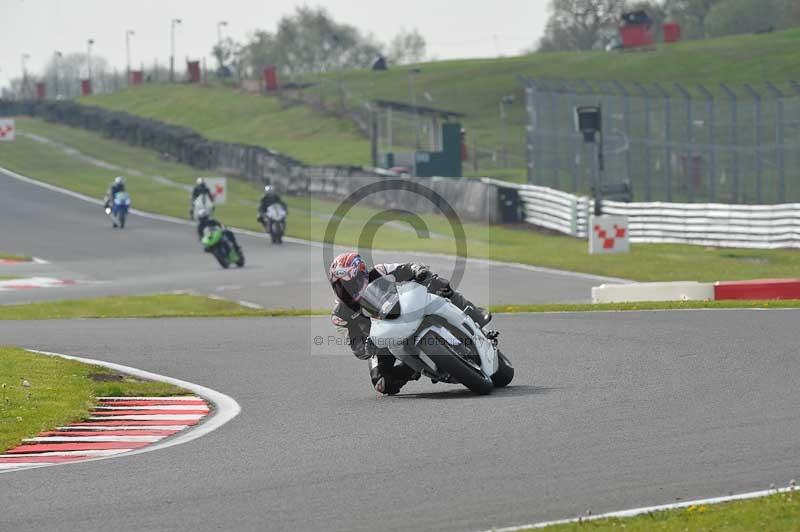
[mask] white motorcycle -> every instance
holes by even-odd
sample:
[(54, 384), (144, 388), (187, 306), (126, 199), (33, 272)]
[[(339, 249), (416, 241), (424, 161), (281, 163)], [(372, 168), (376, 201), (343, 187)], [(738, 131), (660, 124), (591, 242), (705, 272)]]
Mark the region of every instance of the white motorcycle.
[(287, 211), (281, 204), (276, 202), (270, 205), (267, 209), (265, 214), (266, 222), (262, 221), (266, 231), (270, 234), (272, 243), (277, 244), (281, 244), (285, 232)]
[(195, 220), (199, 220), (204, 217), (213, 217), (215, 208), (213, 200), (207, 194), (201, 194), (193, 201), (192, 212), (192, 218)]
[(359, 302), (362, 308), (371, 318), (370, 338), (375, 346), (388, 349), (401, 362), (435, 382), (459, 383), (478, 394), (489, 394), (494, 387), (504, 387), (510, 383), (514, 375), (514, 369), (508, 358), (498, 349), (497, 332), (483, 331), (461, 310), (445, 298), (429, 293), (425, 287), (415, 282), (396, 283), (390, 276), (383, 276), (370, 283), (364, 291)]

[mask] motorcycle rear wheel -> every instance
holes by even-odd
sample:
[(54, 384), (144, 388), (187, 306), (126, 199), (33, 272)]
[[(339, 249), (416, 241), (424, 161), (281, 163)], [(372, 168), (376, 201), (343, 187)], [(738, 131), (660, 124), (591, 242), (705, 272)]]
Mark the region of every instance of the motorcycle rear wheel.
[(440, 336), (432, 332), (428, 332), (420, 342), (424, 347), (424, 351), (434, 362), (439, 369), (450, 376), (454, 380), (463, 385), (478, 395), (485, 395), (490, 393), (494, 386), (492, 379), (486, 377), (480, 369), (476, 367), (474, 363), (463, 358)]

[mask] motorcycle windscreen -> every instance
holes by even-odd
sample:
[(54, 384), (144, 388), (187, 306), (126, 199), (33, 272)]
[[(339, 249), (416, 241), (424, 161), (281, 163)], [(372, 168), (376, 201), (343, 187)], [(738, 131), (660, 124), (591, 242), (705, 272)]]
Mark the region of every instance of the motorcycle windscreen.
[(273, 204), (268, 207), (266, 213), (268, 218), (272, 220), (276, 220), (278, 221), (283, 220), (286, 216), (286, 210), (279, 204)]
[(366, 313), (371, 317), (375, 319), (394, 319), (400, 316), (400, 310), (399, 296), (395, 282), (387, 276), (382, 276), (371, 283), (365, 288), (358, 302)]

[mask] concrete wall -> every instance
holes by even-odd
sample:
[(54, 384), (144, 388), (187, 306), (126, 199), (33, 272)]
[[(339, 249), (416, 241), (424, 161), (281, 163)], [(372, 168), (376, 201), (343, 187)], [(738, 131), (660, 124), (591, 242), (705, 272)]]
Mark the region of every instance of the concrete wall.
[[(189, 128), (169, 124), (117, 111), (79, 104), (73, 101), (18, 101), (0, 100), (0, 116), (26, 115), (98, 132), (108, 137), (168, 154), (178, 161), (206, 171), (219, 172), (256, 183), (271, 183), (284, 193), (294, 195), (306, 195), (334, 199), (344, 199), (361, 187), (387, 179), (400, 179), (385, 172), (358, 167), (336, 166), (308, 166), (295, 159), (269, 149), (256, 146), (210, 141)], [(500, 221), (497, 186), (470, 179), (426, 178), (402, 178), (407, 182), (416, 182), (433, 190), (464, 219), (492, 223)], [(365, 203), (381, 208), (405, 209), (417, 213), (439, 213), (439, 209), (426, 198), (408, 190), (393, 190), (374, 194), (365, 199)]]

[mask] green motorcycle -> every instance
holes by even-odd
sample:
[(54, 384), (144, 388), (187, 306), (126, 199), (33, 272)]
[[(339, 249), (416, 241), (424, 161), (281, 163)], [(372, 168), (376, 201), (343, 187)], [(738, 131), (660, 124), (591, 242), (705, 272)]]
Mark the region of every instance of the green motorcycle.
[(221, 225), (209, 225), (203, 229), (203, 235), (201, 241), (206, 252), (213, 254), (221, 266), (226, 269), (230, 267), (231, 264), (235, 264), (239, 267), (244, 267), (245, 259), (241, 248), (236, 241), (233, 233)]

